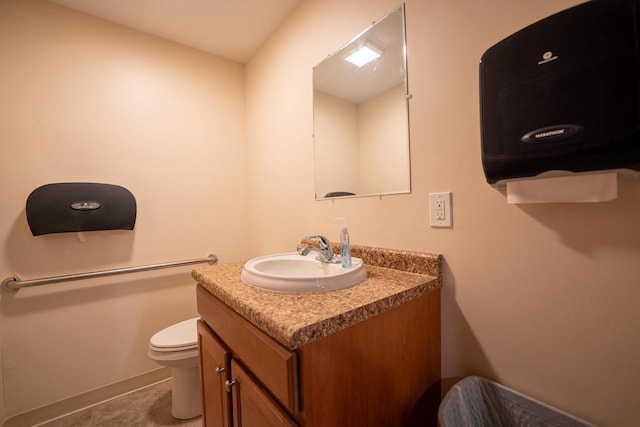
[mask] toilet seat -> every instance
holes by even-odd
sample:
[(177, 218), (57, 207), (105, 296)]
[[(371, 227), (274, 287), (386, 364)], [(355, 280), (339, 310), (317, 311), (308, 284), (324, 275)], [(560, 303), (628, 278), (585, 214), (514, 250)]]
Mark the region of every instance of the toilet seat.
[(150, 340), (150, 347), (153, 351), (160, 352), (175, 352), (196, 349), (198, 345), (197, 322), (200, 319), (197, 317), (177, 323), (162, 330), (153, 335)]

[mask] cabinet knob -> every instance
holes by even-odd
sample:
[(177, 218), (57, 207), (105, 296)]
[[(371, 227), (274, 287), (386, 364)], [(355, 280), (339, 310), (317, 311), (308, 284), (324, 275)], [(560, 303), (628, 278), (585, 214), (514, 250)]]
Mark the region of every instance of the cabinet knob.
[(236, 382), (235, 380), (233, 381), (226, 380), (225, 383), (225, 388), (227, 392), (231, 392), (231, 390), (232, 386), (236, 384)]
[(216, 367), (215, 371), (217, 375), (218, 375), (222, 374), (225, 370), (225, 368), (223, 367)]

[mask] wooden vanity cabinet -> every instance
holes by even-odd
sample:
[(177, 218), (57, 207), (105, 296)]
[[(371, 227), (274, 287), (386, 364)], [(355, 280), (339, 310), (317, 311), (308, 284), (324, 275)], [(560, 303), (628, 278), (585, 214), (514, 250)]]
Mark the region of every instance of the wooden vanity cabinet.
[(425, 393), (440, 386), (440, 290), (436, 289), (401, 305), (293, 350), (285, 348), (219, 300), (199, 284), (197, 291), (198, 310), (205, 324), (200, 323), (201, 359), (205, 427), (227, 426), (229, 397), (221, 396), (221, 376), (216, 376), (216, 369), (222, 362), (228, 376), (224, 381), (235, 382), (231, 389), (233, 426), (257, 427), (270, 426), (326, 427), (331, 426), (376, 426), (395, 427), (435, 425), (435, 413), (439, 400), (439, 388), (427, 402), (430, 410), (423, 409)]
[(294, 427), (295, 425), (270, 397), (242, 366), (231, 357), (231, 353), (200, 319), (198, 327), (201, 368), (201, 380), (203, 400), (203, 426), (237, 427), (272, 426)]
[(234, 383), (231, 389), (233, 394), (233, 414), (234, 426), (239, 427), (257, 427), (261, 426), (270, 427), (295, 427), (297, 425), (261, 387), (260, 385), (253, 380), (251, 374), (244, 369), (240, 363), (232, 359), (231, 364), (232, 368), (231, 372), (234, 379)]
[[(199, 323), (200, 363), (205, 427), (255, 427), (263, 426), (276, 427), (292, 427), (297, 425), (289, 414), (297, 413), (297, 375), (296, 354), (286, 349), (262, 332), (201, 287), (198, 285), (198, 310), (202, 319)], [(231, 405), (234, 411), (228, 411)]]
[(203, 401), (203, 425), (208, 426), (231, 427), (231, 405), (230, 396), (226, 389), (226, 383), (230, 377), (231, 354), (228, 350), (211, 331), (202, 320), (198, 320), (198, 335), (200, 366), (201, 386)]

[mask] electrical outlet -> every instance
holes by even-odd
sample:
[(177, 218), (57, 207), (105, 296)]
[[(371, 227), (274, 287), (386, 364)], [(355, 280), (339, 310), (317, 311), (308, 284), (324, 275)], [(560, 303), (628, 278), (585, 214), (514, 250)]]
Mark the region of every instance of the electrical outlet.
[(435, 200), (434, 211), (434, 216), (435, 220), (442, 221), (446, 220), (445, 208), (445, 204), (443, 200)]
[(451, 206), (452, 192), (442, 192), (440, 193), (429, 193), (430, 211), (430, 223), (431, 227), (452, 227), (452, 213)]

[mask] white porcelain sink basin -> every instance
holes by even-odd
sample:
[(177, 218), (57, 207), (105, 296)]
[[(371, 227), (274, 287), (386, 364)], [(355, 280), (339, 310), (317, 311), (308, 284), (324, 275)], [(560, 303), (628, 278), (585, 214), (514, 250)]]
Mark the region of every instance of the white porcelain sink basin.
[(303, 256), (295, 252), (258, 257), (249, 261), (245, 264), (241, 274), (241, 280), (247, 284), (257, 287), (285, 292), (300, 293), (306, 293), (323, 292), (347, 288), (360, 283), (368, 277), (361, 258), (352, 258), (352, 268), (344, 268), (339, 264), (328, 264), (315, 259), (315, 254)]

